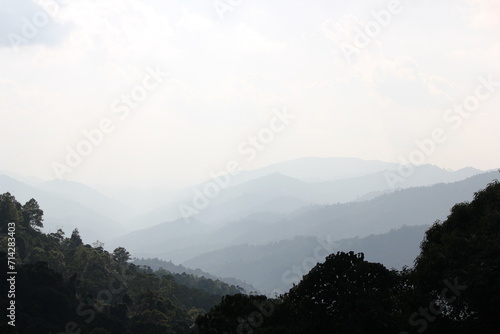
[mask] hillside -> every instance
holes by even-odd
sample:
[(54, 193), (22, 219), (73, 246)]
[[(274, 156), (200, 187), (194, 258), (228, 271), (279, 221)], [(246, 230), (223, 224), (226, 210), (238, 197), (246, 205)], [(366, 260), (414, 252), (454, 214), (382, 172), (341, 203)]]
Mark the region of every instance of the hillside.
[[(108, 199), (104, 201), (102, 195), (82, 185), (77, 185), (69, 183), (59, 184), (53, 182), (49, 183), (40, 183), (40, 188), (23, 183), (5, 175), (0, 175), (0, 193), (9, 192), (22, 202), (28, 201), (31, 198), (36, 198), (39, 203), (44, 209), (45, 214), (44, 223), (44, 231), (49, 232), (54, 232), (61, 228), (68, 232), (78, 227), (83, 238), (87, 242), (94, 242), (100, 238), (101, 241), (112, 237), (127, 231), (119, 222), (83, 204), (79, 201), (82, 197), (95, 198), (94, 204), (100, 202), (105, 206), (114, 202)], [(87, 192), (89, 195), (82, 195)]]
[(149, 259), (140, 258), (142, 259), (133, 258), (131, 263), (142, 266), (146, 266), (156, 271), (160, 269), (163, 269), (173, 274), (183, 274), (192, 275), (199, 278), (203, 277), (215, 281), (219, 280), (231, 286), (235, 286), (240, 287), (247, 293), (257, 290), (254, 287), (248, 284), (241, 280), (236, 279), (231, 277), (218, 277), (211, 274), (203, 271), (199, 269), (191, 269), (182, 265), (177, 265), (169, 261), (165, 261), (157, 258)]
[(5, 265), (9, 256), (10, 272), (2, 271), (0, 278), (4, 281), (15, 279), (11, 285), (12, 293), (0, 294), (0, 304), (6, 309), (8, 305), (14, 310), (0, 322), (1, 333), (45, 333), (66, 331), (71, 327), (73, 331), (85, 333), (149, 333), (153, 331), (181, 334), (189, 332), (197, 316), (207, 311), (225, 296), (242, 293), (242, 288), (215, 280), (184, 273), (178, 274), (162, 269), (155, 271), (146, 266), (139, 266), (129, 263), (130, 253), (120, 246), (110, 253), (98, 245), (84, 244), (76, 228), (67, 238), (62, 230), (48, 234), (39, 231), (43, 226), (43, 211), (34, 198), (22, 205), (9, 193), (0, 194), (0, 258)]
[[(211, 225), (219, 225), (264, 210), (274, 213), (288, 213), (310, 204), (329, 204), (344, 203), (358, 200), (369, 193), (379, 193), (412, 187), (427, 186), (442, 182), (447, 183), (459, 181), (482, 172), (473, 168), (466, 168), (455, 171), (448, 171), (433, 165), (417, 166), (410, 177), (392, 187), (385, 174), (390, 171), (396, 172), (401, 166), (380, 161), (369, 161), (347, 158), (304, 158), (285, 162), (250, 171), (242, 171), (236, 175), (224, 177), (222, 183), (226, 185), (219, 188), (217, 196), (209, 199), (203, 192), (207, 185), (217, 181), (212, 180), (181, 190), (176, 198), (168, 197), (163, 204), (128, 220), (127, 225), (142, 228), (177, 219), (186, 215)], [(206, 203), (201, 210), (195, 203)]]
[[(431, 333), (456, 333), (463, 334), (475, 332), (494, 334), (500, 331), (498, 319), (500, 312), (498, 301), (500, 297), (499, 269), (500, 235), (500, 182), (489, 183), (486, 188), (475, 193), (471, 202), (455, 204), (445, 222), (437, 222), (427, 229), (414, 267), (401, 270), (392, 270), (379, 263), (368, 261), (364, 253), (339, 252), (328, 255), (325, 260), (311, 268), (289, 291), (274, 297), (236, 295), (225, 298), (208, 313), (197, 318), (197, 334), (222, 333), (237, 333), (246, 330), (257, 333), (289, 333), (293, 334), (316, 333)], [(240, 321), (248, 314), (247, 322)], [(374, 238), (372, 244), (381, 239)]]
[[(110, 246), (124, 245), (137, 257), (156, 257), (180, 263), (203, 253), (234, 245), (245, 244), (259, 244), (291, 239), (297, 236), (315, 236), (323, 238), (329, 236), (333, 240), (356, 237), (363, 237), (373, 234), (381, 234), (404, 225), (411, 226), (430, 224), (438, 219), (442, 220), (446, 218), (449, 208), (455, 203), (470, 200), (475, 190), (483, 187), (497, 177), (496, 171), (481, 174), (453, 183), (399, 190), (367, 201), (330, 205), (311, 205), (287, 214), (267, 212), (256, 213), (230, 221), (219, 227), (208, 226), (195, 219), (169, 222), (128, 234), (109, 242)], [(174, 240), (169, 236), (180, 236)]]
[(200, 255), (183, 263), (187, 266), (207, 270), (216, 275), (223, 276), (230, 276), (246, 280), (263, 292), (269, 293), (286, 291), (291, 288), (293, 283), (297, 284), (305, 273), (318, 263), (323, 261), (327, 254), (343, 251), (364, 252), (368, 261), (382, 263), (385, 267), (400, 269), (404, 266), (411, 267), (418, 254), (420, 244), (429, 225), (420, 226), (405, 226), (380, 235), (373, 235), (363, 238), (357, 238), (337, 240), (323, 240), (313, 237), (296, 237), (291, 240), (284, 240), (264, 245), (244, 245), (232, 246)]

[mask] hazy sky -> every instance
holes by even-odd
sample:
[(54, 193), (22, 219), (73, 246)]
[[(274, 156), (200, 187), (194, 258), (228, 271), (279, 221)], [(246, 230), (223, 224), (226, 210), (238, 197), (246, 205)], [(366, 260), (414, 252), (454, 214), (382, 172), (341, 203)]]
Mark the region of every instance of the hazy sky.
[(36, 1), (0, 0), (0, 169), (46, 179), (61, 177), (68, 180), (116, 185), (179, 184), (207, 179), (211, 172), (225, 171), (228, 162), (235, 161), (244, 168), (249, 169), (304, 156), (342, 156), (400, 162), (401, 158), (455, 169), (468, 166), (484, 169), (500, 167), (498, 148), (500, 141), (500, 0), (305, 1), (279, 0), (178, 0)]

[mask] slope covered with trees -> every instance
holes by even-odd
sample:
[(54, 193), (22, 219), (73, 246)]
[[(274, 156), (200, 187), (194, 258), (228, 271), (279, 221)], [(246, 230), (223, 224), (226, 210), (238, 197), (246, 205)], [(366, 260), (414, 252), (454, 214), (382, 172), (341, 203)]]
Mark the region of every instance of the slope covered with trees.
[(474, 195), (474, 199), (469, 203), (456, 203), (445, 222), (436, 222), (426, 233), (421, 246), (421, 251), (412, 269), (390, 270), (380, 264), (366, 261), (362, 253), (344, 252), (329, 255), (324, 262), (318, 264), (295, 286), (289, 292), (270, 300), (263, 296), (250, 296), (238, 295), (226, 297), (207, 314), (199, 316), (197, 320), (197, 333), (416, 333), (499, 333), (500, 299), (500, 184), (496, 181)]
[[(0, 296), (0, 304), (5, 311), (11, 300), (15, 300), (15, 319), (3, 318), (0, 327), (2, 333), (128, 333), (188, 333), (196, 317), (219, 302), (222, 296), (243, 292), (240, 288), (205, 278), (201, 279), (192, 275), (173, 274), (163, 269), (154, 271), (147, 266), (139, 266), (129, 263), (130, 255), (126, 249), (118, 247), (111, 253), (105, 250), (97, 243), (93, 246), (83, 243), (76, 228), (68, 238), (61, 229), (54, 233), (44, 234), (39, 231), (43, 226), (43, 212), (33, 198), (22, 206), (10, 193), (0, 194), (0, 260), (5, 266), (12, 253), (12, 238), (15, 237), (15, 264), (17, 273), (15, 284), (15, 299), (8, 297), (5, 289)], [(1, 272), (2, 288), (7, 280), (7, 269)], [(9, 235), (9, 226), (15, 226), (15, 231)], [(13, 319), (15, 327), (8, 324)]]
[[(0, 324), (1, 333), (199, 333), (353, 333), (475, 333), (499, 333), (500, 266), (500, 184), (496, 181), (474, 194), (473, 201), (456, 204), (444, 222), (437, 221), (426, 232), (414, 268), (388, 269), (381, 264), (367, 261), (363, 253), (339, 252), (329, 255), (286, 293), (272, 298), (252, 294), (246, 295), (237, 287), (189, 274), (173, 274), (163, 268), (155, 271), (148, 266), (130, 264), (130, 255), (125, 248), (118, 247), (111, 254), (98, 245), (84, 245), (76, 229), (67, 238), (61, 230), (47, 235), (38, 231), (43, 225), (43, 212), (34, 199), (22, 205), (8, 193), (0, 195), (0, 261), (6, 263), (11, 251), (9, 226), (16, 225), (16, 241), (15, 327), (8, 324), (9, 317)], [(0, 295), (0, 304), (6, 309), (9, 301), (4, 293)], [(0, 280), (7, 282), (5, 269)]]
[(184, 280), (179, 277), (188, 277), (192, 280), (197, 282), (199, 281), (203, 281), (204, 278), (209, 279), (217, 283), (218, 281), (223, 282), (230, 286), (235, 286), (243, 291), (250, 292), (257, 290), (253, 286), (235, 278), (231, 277), (225, 277), (221, 278), (213, 275), (200, 269), (193, 269), (180, 265), (175, 264), (171, 261), (167, 261), (156, 258), (133, 258), (131, 264), (147, 266), (154, 270), (164, 269), (180, 279), (180, 280)]

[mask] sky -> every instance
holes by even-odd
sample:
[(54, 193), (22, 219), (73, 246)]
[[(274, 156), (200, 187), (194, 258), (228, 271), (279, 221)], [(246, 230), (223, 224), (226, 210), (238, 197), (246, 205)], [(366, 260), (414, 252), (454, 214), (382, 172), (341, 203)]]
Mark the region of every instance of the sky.
[(481, 169), (499, 168), (500, 118), (500, 0), (305, 1), (291, 0), (110, 0), (106, 1), (86, 0), (0, 0), (0, 170), (43, 179), (63, 179), (95, 185), (122, 186), (179, 186), (207, 180), (211, 174), (226, 172), (232, 168), (255, 169), (274, 163), (304, 157), (355, 157), (364, 159), (417, 164), (427, 163), (453, 169), (471, 166)]

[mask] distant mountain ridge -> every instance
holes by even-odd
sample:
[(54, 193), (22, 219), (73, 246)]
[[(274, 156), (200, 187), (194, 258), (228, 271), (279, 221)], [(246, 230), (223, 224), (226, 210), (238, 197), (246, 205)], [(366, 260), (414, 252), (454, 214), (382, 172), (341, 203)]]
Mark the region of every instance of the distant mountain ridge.
[[(445, 219), (451, 206), (456, 203), (470, 200), (474, 192), (484, 187), (498, 176), (497, 171), (478, 175), (453, 183), (404, 189), (372, 199), (368, 201), (329, 205), (310, 205), (289, 213), (279, 214), (272, 212), (260, 212), (230, 221), (219, 227), (204, 225), (198, 220), (193, 219), (193, 223), (204, 227), (207, 233), (202, 233), (201, 229), (193, 232), (189, 220), (177, 220), (175, 224), (163, 223), (154, 228), (147, 228), (110, 241), (113, 245), (125, 245), (135, 256), (158, 257), (179, 263), (206, 252), (234, 245), (249, 243), (257, 245), (302, 236), (313, 236), (324, 237), (329, 234), (334, 239), (369, 236), (371, 234), (380, 234), (404, 225), (413, 226), (432, 223), (437, 219)], [(176, 240), (170, 239), (168, 229), (173, 226), (188, 231)]]
[(122, 221), (134, 213), (133, 211), (125, 204), (113, 199), (86, 185), (80, 183), (62, 180), (53, 180), (31, 185), (39, 189), (54, 193), (79, 203), (111, 219), (118, 221)]
[(53, 191), (41, 189), (24, 183), (5, 175), (0, 175), (0, 193), (9, 192), (20, 202), (24, 203), (30, 199), (35, 198), (44, 211), (44, 230), (54, 232), (59, 228), (63, 228), (66, 234), (70, 234), (74, 228), (79, 228), (81, 235), (86, 241), (90, 243), (100, 238), (109, 238), (115, 234), (127, 232), (118, 222), (107, 217), (87, 207), (65, 195)]
[[(41, 182), (27, 178), (22, 182), (5, 175), (0, 175), (0, 192), (12, 192), (21, 203), (35, 197), (45, 212), (45, 231), (53, 232), (62, 227), (67, 235), (77, 226), (84, 240), (89, 244), (101, 237), (109, 250), (119, 246), (125, 247), (135, 257), (158, 258), (185, 264), (199, 265), (205, 272), (229, 273), (240, 265), (231, 256), (248, 251), (243, 259), (248, 262), (248, 268), (255, 267), (255, 272), (259, 272), (258, 265), (277, 255), (273, 249), (260, 253), (269, 244), (282, 243), (280, 253), (286, 263), (306, 255), (301, 247), (294, 249), (297, 242), (307, 248), (321, 238), (328, 236), (333, 240), (349, 240), (351, 248), (363, 248), (355, 239), (359, 238), (368, 244), (377, 238), (369, 235), (380, 235), (405, 225), (411, 228), (446, 218), (449, 208), (456, 203), (472, 199), (473, 193), (498, 177), (498, 172), (479, 173), (478, 169), (466, 168), (452, 172), (430, 165), (416, 166), (413, 174), (405, 179), (399, 190), (393, 191), (387, 181), (386, 174), (397, 170), (400, 165), (381, 162), (339, 158), (306, 158), (278, 164), (250, 172), (243, 172), (215, 197), (210, 198), (209, 205), (193, 217), (180, 217), (179, 205), (193, 200), (193, 190), (203, 190), (204, 184), (180, 190), (176, 195), (170, 194), (161, 198), (166, 204), (138, 215), (131, 205), (104, 195), (92, 188), (75, 182), (57, 181)], [(266, 284), (266, 276), (257, 277), (250, 274), (246, 277), (253, 279), (247, 282), (263, 290), (273, 286)], [(132, 191), (127, 196), (131, 201), (143, 197), (147, 200), (153, 193)], [(385, 264), (402, 265), (386, 254)], [(156, 189), (153, 194), (168, 194), (166, 190)], [(217, 263), (217, 257), (227, 259), (227, 263)], [(376, 256), (383, 256), (381, 247), (379, 252), (371, 252)], [(318, 181), (313, 182), (306, 176), (315, 176)], [(214, 258), (203, 258), (207, 254), (213, 254)], [(400, 252), (404, 245), (396, 245)]]
[(246, 244), (233, 246), (206, 253), (184, 262), (186, 266), (208, 270), (216, 275), (227, 275), (238, 278), (245, 278), (257, 288), (267, 293), (274, 291), (286, 291), (291, 288), (293, 283), (298, 283), (303, 274), (307, 273), (317, 262), (323, 261), (326, 254), (346, 251), (363, 252), (368, 260), (381, 263), (390, 268), (400, 269), (404, 266), (412, 266), (415, 259), (419, 252), (419, 247), (426, 231), (431, 225), (423, 225), (419, 226), (404, 226), (379, 235), (371, 235), (367, 237), (337, 240), (325, 247), (326, 241), (320, 242), (314, 237), (296, 237), (290, 240), (284, 240), (263, 245), (250, 245)]
[[(219, 224), (239, 218), (257, 211), (262, 207), (267, 206), (268, 210), (275, 213), (288, 213), (308, 204), (331, 204), (355, 201), (370, 193), (375, 195), (393, 191), (386, 175), (389, 170), (382, 167), (392, 168), (394, 174), (398, 165), (374, 161), (368, 162), (358, 159), (349, 159), (345, 160), (338, 158), (327, 159), (315, 158), (308, 158), (290, 162), (295, 168), (284, 168), (280, 172), (279, 167), (288, 163), (279, 164), (249, 172), (242, 172), (235, 176), (231, 176), (229, 184), (226, 188), (221, 189), (215, 198), (210, 198), (202, 193), (206, 183), (201, 184), (189, 190), (186, 196), (134, 218), (128, 225), (148, 227), (161, 222), (175, 220), (181, 217), (181, 205), (190, 206), (196, 213), (192, 217), (209, 224)], [(431, 165), (416, 166), (413, 173), (410, 177), (405, 178), (403, 183), (398, 184), (396, 188), (405, 188), (430, 185), (442, 182), (455, 182), (480, 173), (476, 168), (466, 168), (452, 172)], [(286, 174), (287, 172), (296, 176), (304, 176), (305, 170), (300, 173), (295, 169), (308, 165), (311, 171), (304, 167), (312, 176), (316, 169), (321, 169), (313, 164), (325, 160), (331, 164), (342, 161), (337, 175), (331, 171), (330, 175), (339, 177), (328, 181), (307, 182)], [(341, 176), (358, 174), (369, 169), (365, 164), (377, 166), (372, 171), (362, 175), (348, 178), (341, 178)], [(198, 209), (194, 202), (207, 202), (206, 208)], [(349, 165), (357, 162), (359, 166), (354, 165), (350, 174), (346, 174)], [(269, 207), (268, 202), (282, 203), (279, 207)]]
[(273, 164), (256, 170), (246, 171), (235, 177), (234, 184), (241, 183), (267, 175), (275, 173), (279, 173), (296, 179), (308, 182), (314, 182), (331, 181), (356, 177), (374, 173), (379, 171), (392, 170), (397, 168), (399, 164), (373, 160), (365, 160), (357, 158), (341, 157), (332, 157), (328, 158), (314, 157), (306, 157)]
[[(272, 165), (252, 171), (244, 171), (232, 178), (227, 188), (221, 190), (216, 198), (210, 198), (209, 205), (192, 218), (204, 223), (221, 226), (247, 217), (259, 212), (268, 212), (280, 215), (287, 215), (309, 205), (343, 203), (373, 198), (390, 190), (384, 175), (388, 170), (396, 170), (399, 165), (380, 161), (370, 161), (354, 158), (301, 158)], [(164, 222), (177, 220), (182, 217), (180, 208), (181, 204), (191, 204), (196, 195), (193, 191), (203, 189), (204, 184), (174, 192), (159, 189), (137, 192), (130, 188), (127, 194), (120, 193), (119, 200), (111, 198), (88, 186), (75, 182), (55, 180), (45, 182), (33, 178), (16, 176), (22, 178), (23, 182), (6, 175), (0, 183), (0, 190), (9, 191), (23, 201), (33, 197), (39, 198), (46, 209), (46, 226), (50, 229), (64, 228), (67, 234), (72, 227), (80, 226), (82, 237), (90, 242), (99, 235), (109, 241), (129, 231), (150, 227)], [(405, 180), (405, 187), (427, 185), (438, 182), (450, 182), (459, 180), (479, 172), (471, 167), (454, 172), (450, 172), (435, 166), (425, 165), (416, 168), (414, 174)], [(135, 203), (150, 201), (154, 193), (157, 198), (151, 204), (157, 203), (162, 200), (164, 204), (145, 212), (138, 212)], [(319, 182), (309, 182), (313, 179), (320, 180)]]

